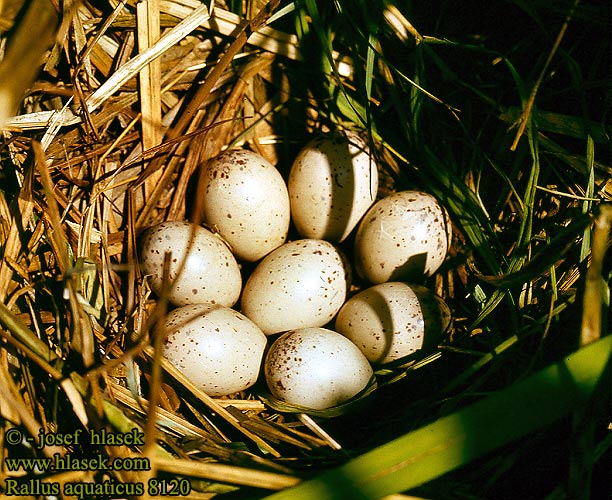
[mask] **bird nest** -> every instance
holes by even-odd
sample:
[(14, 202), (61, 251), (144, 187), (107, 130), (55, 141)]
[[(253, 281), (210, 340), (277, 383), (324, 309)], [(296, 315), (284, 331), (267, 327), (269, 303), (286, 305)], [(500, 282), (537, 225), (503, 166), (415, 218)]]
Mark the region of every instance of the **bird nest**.
[[(609, 351), (609, 342), (601, 344), (601, 288), (587, 288), (584, 312), (579, 291), (590, 260), (590, 282), (601, 283), (610, 217), (604, 207), (591, 251), (591, 219), (600, 202), (608, 199), (609, 152), (599, 152), (609, 139), (604, 113), (591, 117), (557, 105), (555, 82), (559, 44), (581, 49), (589, 42), (565, 34), (568, 26), (588, 24), (595, 34), (605, 30), (594, 7), (565, 10), (539, 5), (535, 8), (560, 30), (537, 46), (504, 45), (493, 33), (491, 42), (460, 31), (454, 39), (422, 35), (397, 2), (374, 3), (371, 13), (352, 3), (225, 2), (206, 4), (193, 0), (66, 2), (37, 1), (0, 4), (0, 122), (2, 134), (0, 149), (0, 371), (0, 486), (5, 496), (105, 498), (175, 495), (194, 497), (261, 498), (278, 489), (289, 498), (378, 498), (407, 491), (442, 498), (466, 498), (476, 482), (495, 492), (496, 479), (521, 477), (513, 463), (525, 455), (508, 444), (544, 428), (550, 440), (526, 445), (541, 450), (558, 438), (557, 422), (586, 410)], [(344, 406), (312, 412), (271, 399), (263, 382), (237, 394), (211, 398), (160, 355), (167, 304), (152, 292), (138, 265), (138, 238), (143, 230), (162, 221), (189, 220), (200, 224), (198, 178), (200, 165), (229, 148), (248, 148), (269, 160), (286, 177), (297, 152), (312, 136), (336, 130), (355, 130), (367, 141), (380, 170), (379, 198), (400, 190), (417, 189), (434, 194), (449, 212), (455, 236), (443, 267), (422, 282), (447, 301), (455, 319), (435, 348), (406, 364), (374, 367), (377, 382)], [(532, 415), (511, 423), (501, 418), (509, 400), (525, 409), (546, 378), (559, 400), (542, 402), (548, 420)], [(587, 387), (576, 400), (562, 399), (569, 387), (547, 367), (564, 356), (573, 360), (566, 368)], [(596, 57), (582, 91), (584, 110), (604, 92), (602, 63)], [(595, 464), (609, 449), (605, 438), (588, 460)], [(414, 16), (433, 34), (437, 28), (421, 11)], [(476, 460), (466, 478), (448, 472)], [(357, 277), (351, 293), (368, 286)], [(544, 482), (543, 491), (558, 491), (559, 485)], [(506, 20), (500, 30), (507, 34), (515, 28)], [(437, 13), (451, 35), (453, 24)], [(534, 105), (536, 96), (542, 99), (543, 112)], [(485, 446), (481, 432), (491, 433)]]

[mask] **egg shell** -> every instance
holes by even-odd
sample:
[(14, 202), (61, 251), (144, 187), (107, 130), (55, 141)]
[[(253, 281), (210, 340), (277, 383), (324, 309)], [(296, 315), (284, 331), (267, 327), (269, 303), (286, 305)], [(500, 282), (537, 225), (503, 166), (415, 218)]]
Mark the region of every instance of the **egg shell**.
[[(217, 236), (203, 227), (180, 221), (168, 221), (154, 226), (146, 231), (141, 238), (140, 265), (142, 273), (150, 276), (149, 282), (152, 290), (158, 295), (162, 295), (164, 254), (171, 251), (171, 259), (169, 267), (169, 279), (172, 285), (167, 298), (174, 304), (180, 306), (189, 304), (211, 302), (230, 307), (236, 303), (241, 292), (242, 279), (238, 263), (226, 244)], [(192, 245), (188, 247), (194, 229)], [(185, 261), (182, 271), (178, 274), (183, 262)]]
[(204, 169), (203, 176), (204, 183), (203, 187), (202, 212), (204, 223), (216, 229), (230, 245), (237, 258), (249, 261), (256, 261), (285, 242), (290, 222), (290, 203), (286, 185), (280, 173), (268, 160), (256, 153), (246, 150), (228, 150), (209, 162)]
[(276, 398), (289, 403), (313, 409), (324, 409), (344, 403), (362, 391), (368, 384), (373, 374), (373, 370), (365, 357), (357, 347), (345, 337), (331, 330), (323, 328), (305, 328), (287, 332), (279, 337), (271, 346), (264, 362), (264, 374), (270, 391)]
[(431, 276), (440, 266), (446, 257), (452, 236), (451, 224), (447, 212), (432, 195), (417, 191), (401, 191), (385, 197), (372, 206), (362, 220), (357, 231), (355, 241), (355, 265), (360, 275), (375, 284), (391, 281), (417, 281), (424, 276)]
[(216, 304), (193, 304), (173, 310), (168, 314), (165, 324), (168, 335), (163, 348), (163, 355), (192, 382), (210, 396), (223, 396), (247, 389), (255, 383), (259, 375), (267, 338), (256, 325), (243, 315), (232, 309)]
[(397, 282), (388, 282), (370, 287), (358, 293), (346, 301), (336, 317), (335, 330), (350, 339), (362, 351), (369, 361), (384, 364), (415, 353), (419, 351), (425, 352), (436, 345), (442, 334), (449, 326), (451, 319), (450, 310), (444, 301), (427, 288), (423, 286)]
[(253, 321), (268, 335), (298, 328), (323, 326), (331, 321), (346, 299), (348, 275), (347, 264), (335, 246), (325, 240), (301, 239), (283, 245), (269, 254), (257, 265), (244, 286), (241, 304), (243, 313)]
[(298, 154), (292, 165), (288, 180), (292, 219), (299, 234), (305, 238), (322, 239), (334, 242), (343, 242), (376, 199), (378, 187), (378, 176), (377, 165), (371, 157), (366, 143), (354, 132), (339, 132), (332, 136), (321, 136), (310, 141)]

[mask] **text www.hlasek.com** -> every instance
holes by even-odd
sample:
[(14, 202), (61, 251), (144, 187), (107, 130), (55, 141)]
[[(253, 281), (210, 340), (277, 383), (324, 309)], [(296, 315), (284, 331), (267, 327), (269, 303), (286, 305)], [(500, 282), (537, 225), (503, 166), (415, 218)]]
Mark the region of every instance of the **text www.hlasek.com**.
[(68, 470), (85, 471), (146, 471), (151, 469), (149, 458), (143, 457), (130, 457), (122, 458), (118, 457), (113, 459), (100, 455), (86, 458), (74, 457), (69, 453), (63, 456), (56, 452), (52, 458), (5, 458), (6, 469), (11, 472), (21, 471), (32, 472), (51, 472)]

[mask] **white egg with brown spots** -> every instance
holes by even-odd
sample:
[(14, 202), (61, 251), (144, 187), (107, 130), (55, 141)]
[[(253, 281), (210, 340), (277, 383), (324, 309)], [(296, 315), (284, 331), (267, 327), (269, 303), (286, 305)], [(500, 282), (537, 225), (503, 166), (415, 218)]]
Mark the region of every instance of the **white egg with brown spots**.
[(366, 143), (355, 132), (338, 132), (334, 135), (317, 137), (310, 142), (299, 152), (292, 165), (288, 180), (292, 219), (300, 235), (306, 238), (322, 239), (334, 242), (341, 242), (345, 240), (368, 209), (375, 201), (378, 188), (378, 175), (377, 166), (370, 154)]
[(375, 284), (391, 281), (417, 281), (436, 272), (446, 258), (452, 236), (451, 224), (446, 210), (432, 195), (418, 191), (401, 191), (388, 196), (374, 204), (362, 219), (357, 231), (355, 241), (355, 263), (357, 270), (362, 277)]
[(165, 324), (167, 335), (162, 354), (190, 381), (210, 396), (224, 396), (247, 389), (256, 382), (259, 375), (267, 338), (256, 325), (243, 315), (232, 309), (216, 304), (193, 304), (173, 310), (168, 314)]
[(241, 311), (253, 321), (268, 335), (298, 328), (322, 326), (330, 322), (345, 301), (348, 284), (348, 265), (334, 245), (324, 240), (303, 239), (287, 243), (276, 249), (264, 258), (257, 266), (249, 277), (244, 287), (241, 303)]
[(258, 260), (285, 242), (291, 217), (287, 187), (279, 171), (261, 155), (245, 149), (227, 150), (204, 165), (202, 172), (202, 218), (207, 225), (215, 229), (230, 245), (234, 254), (240, 259), (253, 262)]
[(451, 320), (450, 309), (444, 301), (430, 290), (423, 286), (397, 282), (388, 282), (370, 287), (354, 295), (343, 306), (335, 319), (335, 330), (350, 339), (364, 354), (370, 362), (384, 364), (408, 357), (426, 353), (438, 343), (442, 335), (448, 328)]
[(202, 216), (205, 223), (219, 232), (230, 245), (237, 258), (249, 261), (257, 261), (285, 242), (290, 222), (290, 208), (289, 197), (286, 185), (279, 171), (267, 160), (258, 154), (248, 150), (228, 150), (206, 164), (202, 173)]
[(271, 346), (264, 361), (264, 372), (267, 384), (272, 394), (279, 400), (311, 409), (325, 409), (342, 404), (357, 395), (367, 387), (373, 375), (373, 370), (362, 352), (349, 340), (336, 332), (323, 328), (305, 328), (287, 332), (279, 337)]
[[(166, 292), (169, 301), (178, 306), (197, 303), (213, 302), (230, 307), (236, 303), (241, 292), (242, 279), (238, 263), (228, 247), (219, 237), (203, 227), (180, 221), (167, 221), (152, 227), (143, 234), (140, 243), (140, 266), (143, 275), (148, 275), (151, 289), (159, 296)], [(170, 253), (168, 272), (169, 290), (163, 290), (163, 279), (164, 259), (166, 253)]]

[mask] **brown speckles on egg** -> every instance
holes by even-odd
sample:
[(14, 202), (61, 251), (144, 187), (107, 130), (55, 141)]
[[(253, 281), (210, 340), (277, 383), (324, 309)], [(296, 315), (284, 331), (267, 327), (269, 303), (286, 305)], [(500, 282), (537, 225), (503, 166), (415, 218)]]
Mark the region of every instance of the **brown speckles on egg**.
[(287, 332), (279, 337), (271, 346), (264, 363), (264, 373), (268, 386), (275, 397), (284, 401), (314, 409), (323, 409), (340, 404), (351, 398), (364, 389), (370, 380), (373, 373), (368, 361), (354, 344), (344, 337), (333, 331), (322, 328), (305, 328)]
[(398, 282), (389, 282), (373, 286), (356, 294), (343, 305), (336, 318), (335, 329), (358, 345), (364, 354), (371, 362), (386, 363), (402, 358), (420, 350), (424, 352), (437, 344), (443, 332), (447, 329), (450, 322), (450, 310), (444, 302), (425, 287)]
[(323, 326), (334, 316), (344, 302), (348, 286), (348, 272), (345, 261), (337, 250), (331, 243), (320, 240), (304, 239), (285, 244), (272, 252), (259, 263), (245, 284), (241, 303), (244, 314), (257, 323), (267, 335), (297, 328)]
[[(169, 276), (173, 285), (168, 295), (169, 300), (177, 306), (216, 300), (222, 305), (231, 306), (235, 304), (239, 296), (242, 283), (239, 267), (233, 255), (220, 238), (201, 226), (195, 226), (187, 222), (169, 221), (157, 225), (145, 232), (141, 238), (140, 264), (143, 274), (148, 276), (150, 286), (159, 296), (162, 292), (162, 276), (165, 254), (170, 253), (171, 257), (169, 271)], [(182, 273), (177, 275), (182, 267)], [(193, 236), (193, 242), (189, 244)]]
[(377, 202), (364, 217), (357, 230), (355, 241), (355, 263), (359, 274), (374, 284), (388, 281), (401, 280), (409, 281), (432, 275), (442, 264), (446, 256), (452, 235), (450, 221), (445, 209), (429, 194), (416, 191), (403, 191), (391, 195)]
[(164, 344), (163, 353), (168, 360), (183, 372), (187, 378), (211, 396), (223, 396), (245, 389), (254, 384), (258, 377), (266, 343), (266, 337), (256, 325), (238, 312), (223, 306), (211, 304), (196, 304), (177, 308), (169, 313), (166, 321), (167, 339)]
[[(227, 240), (238, 258), (249, 261), (256, 261), (285, 242), (290, 222), (290, 206), (287, 188), (279, 171), (264, 158), (253, 152), (246, 150), (228, 150), (209, 162), (206, 167), (209, 173), (205, 187), (206, 193), (202, 200), (204, 222), (217, 228), (221, 236)], [(226, 176), (213, 175), (215, 171), (224, 171)]]

